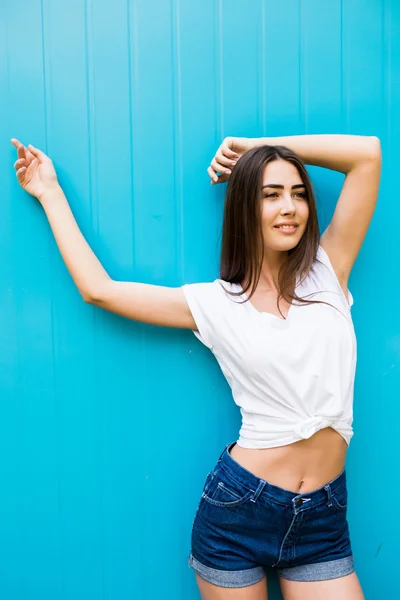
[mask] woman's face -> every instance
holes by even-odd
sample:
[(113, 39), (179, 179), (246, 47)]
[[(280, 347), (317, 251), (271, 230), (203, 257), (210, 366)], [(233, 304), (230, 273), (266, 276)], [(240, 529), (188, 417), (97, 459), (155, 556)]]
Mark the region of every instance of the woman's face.
[[(309, 214), (309, 207), (306, 195), (306, 189), (297, 168), (291, 163), (284, 160), (277, 160), (267, 164), (264, 171), (261, 194), (262, 210), (262, 224), (265, 250), (287, 251), (297, 246), (305, 231)], [(285, 222), (294, 223), (293, 227), (276, 227)]]

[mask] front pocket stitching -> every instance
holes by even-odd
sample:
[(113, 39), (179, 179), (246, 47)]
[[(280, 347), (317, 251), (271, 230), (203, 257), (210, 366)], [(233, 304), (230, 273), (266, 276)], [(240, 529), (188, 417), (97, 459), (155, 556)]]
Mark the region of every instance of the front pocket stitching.
[(342, 505), (337, 499), (336, 495), (337, 495), (346, 490), (345, 486), (342, 486), (340, 489), (335, 492), (335, 495), (332, 495), (331, 500), (332, 498), (332, 503), (339, 509), (343, 510), (347, 509), (347, 501), (345, 505)]
[(234, 492), (232, 491), (221, 481), (222, 482), (218, 482), (218, 487), (222, 488), (225, 492), (231, 495), (236, 500), (241, 500), (242, 498)]
[(332, 497), (332, 501), (334, 505), (338, 508), (342, 510), (345, 510), (347, 507), (347, 503), (344, 505), (340, 504), (336, 498), (334, 497)]
[(251, 497), (252, 493), (251, 491), (250, 491), (246, 493), (244, 497), (235, 501), (231, 502), (221, 502), (213, 499), (204, 494), (203, 495), (204, 500), (210, 504), (211, 504), (218, 507), (230, 507), (237, 506), (245, 502)]

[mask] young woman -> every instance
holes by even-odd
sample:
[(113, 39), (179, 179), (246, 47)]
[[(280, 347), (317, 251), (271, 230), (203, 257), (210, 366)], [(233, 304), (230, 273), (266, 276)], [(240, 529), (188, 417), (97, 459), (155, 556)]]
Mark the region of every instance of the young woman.
[[(276, 567), (285, 600), (360, 600), (364, 597), (355, 572), (346, 516), (347, 499), (345, 465), (346, 450), (352, 436), (353, 390), (356, 361), (356, 342), (351, 315), (352, 296), (347, 288), (348, 279), (372, 217), (378, 194), (381, 163), (380, 142), (374, 137), (339, 135), (307, 135), (281, 138), (225, 138), (208, 170), (212, 183), (228, 181), (224, 216), (220, 280), (174, 288), (111, 280), (81, 234), (57, 179), (51, 160), (39, 150), (12, 140), (19, 153), (15, 166), (19, 184), (41, 202), (65, 262), (84, 300), (120, 315), (156, 325), (191, 329), (215, 356), (230, 385), (243, 419), (238, 442), (227, 446), (206, 479), (193, 527), (190, 565), (195, 569), (202, 600), (267, 600), (265, 567)], [(347, 175), (331, 222), (320, 238), (314, 193), (304, 163), (337, 170)]]

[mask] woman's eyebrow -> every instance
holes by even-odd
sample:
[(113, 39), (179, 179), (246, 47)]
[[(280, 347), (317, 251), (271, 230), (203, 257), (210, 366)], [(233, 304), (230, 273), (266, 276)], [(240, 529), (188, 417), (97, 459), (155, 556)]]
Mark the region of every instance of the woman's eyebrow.
[[(262, 189), (267, 188), (280, 189), (284, 189), (284, 186), (280, 184), (269, 184), (262, 186)], [(294, 184), (291, 189), (296, 189), (303, 188), (307, 187), (303, 184)]]

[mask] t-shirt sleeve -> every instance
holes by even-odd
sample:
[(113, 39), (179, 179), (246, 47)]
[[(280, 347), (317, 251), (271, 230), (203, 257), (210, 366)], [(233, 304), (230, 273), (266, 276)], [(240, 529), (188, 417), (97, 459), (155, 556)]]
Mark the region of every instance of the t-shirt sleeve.
[(348, 294), (348, 298), (346, 298), (336, 274), (336, 273), (332, 265), (328, 255), (324, 249), (320, 245), (317, 254), (317, 258), (326, 266), (334, 280), (335, 280), (343, 295), (343, 297), (349, 307), (350, 307), (354, 304), (354, 300), (350, 290), (347, 290)]
[(221, 322), (223, 318), (223, 308), (225, 300), (224, 296), (224, 292), (218, 281), (212, 282), (188, 284), (182, 286), (183, 291), (190, 310), (197, 327), (193, 332), (200, 341), (212, 351), (218, 338), (218, 332), (221, 327)]

